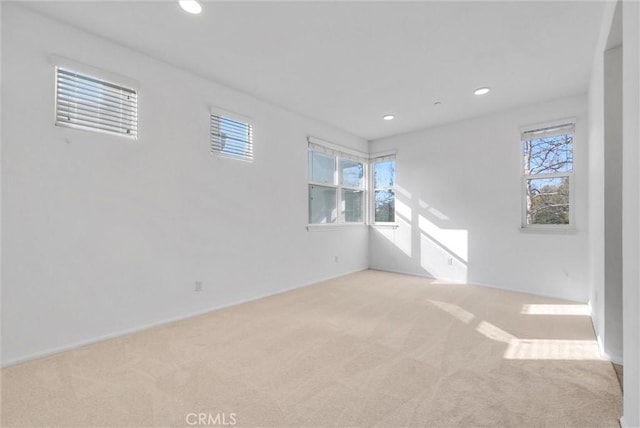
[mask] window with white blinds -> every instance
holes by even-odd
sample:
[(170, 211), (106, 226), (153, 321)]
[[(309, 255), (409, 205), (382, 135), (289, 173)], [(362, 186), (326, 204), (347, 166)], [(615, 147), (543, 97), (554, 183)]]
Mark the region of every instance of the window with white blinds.
[(210, 126), (211, 128), (211, 152), (222, 155), (249, 161), (253, 159), (253, 130), (252, 125), (220, 115), (212, 114)]
[(133, 89), (63, 68), (56, 67), (56, 125), (109, 133), (137, 139), (138, 133), (137, 104), (137, 92)]

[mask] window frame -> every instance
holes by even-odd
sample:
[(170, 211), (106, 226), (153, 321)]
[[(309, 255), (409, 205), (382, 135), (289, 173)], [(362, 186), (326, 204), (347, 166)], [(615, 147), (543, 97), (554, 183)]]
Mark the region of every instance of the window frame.
[[(308, 137), (309, 145), (307, 151), (307, 163), (312, 152), (332, 157), (334, 162), (333, 177), (333, 183), (326, 183), (314, 181), (309, 179), (309, 170), (307, 170), (307, 201), (308, 205), (307, 216), (307, 229), (326, 230), (337, 228), (360, 227), (368, 225), (368, 212), (367, 208), (368, 194), (368, 181), (369, 173), (368, 156), (362, 153), (344, 148), (312, 137)], [(330, 223), (311, 223), (311, 212), (309, 202), (311, 186), (330, 188), (335, 189), (336, 194), (335, 198), (336, 206), (336, 222)], [(343, 221), (343, 216), (341, 207), (343, 190), (348, 190), (362, 192), (362, 222), (351, 222)], [(361, 164), (363, 169), (362, 186), (359, 187), (342, 184), (342, 169), (340, 165), (340, 160), (345, 160), (355, 162)]]
[[(570, 232), (576, 230), (575, 221), (575, 159), (576, 137), (576, 117), (559, 120), (532, 125), (520, 128), (520, 148), (519, 152), (521, 177), (521, 224), (520, 229), (523, 231), (529, 231)], [(570, 132), (558, 133), (557, 136), (571, 134), (573, 138), (571, 150), (572, 158), (572, 166), (570, 171), (564, 172), (525, 174), (523, 145), (525, 141), (531, 141), (524, 139), (524, 134), (537, 131), (551, 130), (564, 127), (571, 128)], [(528, 196), (527, 187), (528, 180), (543, 179), (552, 179), (555, 178), (567, 178), (569, 182), (569, 223), (565, 224), (528, 224), (528, 214), (527, 200)]]

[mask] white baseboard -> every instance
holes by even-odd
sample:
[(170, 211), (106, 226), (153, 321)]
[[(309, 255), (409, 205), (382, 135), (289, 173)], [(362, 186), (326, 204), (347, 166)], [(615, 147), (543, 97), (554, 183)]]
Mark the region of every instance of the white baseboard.
[(77, 341), (56, 347), (47, 349), (4, 361), (0, 365), (1, 368), (12, 366), (63, 352), (130, 334), (142, 331), (213, 312), (222, 309), (276, 295), (340, 277), (369, 269), (365, 267), (338, 274), (320, 278), (311, 282), (305, 283), (277, 291), (277, 292), (263, 294), (218, 306), (212, 307), (149, 323), (143, 324), (127, 329), (121, 330), (84, 340)]
[(415, 276), (424, 278), (433, 279), (437, 279), (427, 274), (423, 274), (415, 272), (411, 272), (402, 270), (394, 270), (386, 268), (371, 266), (368, 269), (381, 271), (383, 272), (396, 273), (406, 275)]

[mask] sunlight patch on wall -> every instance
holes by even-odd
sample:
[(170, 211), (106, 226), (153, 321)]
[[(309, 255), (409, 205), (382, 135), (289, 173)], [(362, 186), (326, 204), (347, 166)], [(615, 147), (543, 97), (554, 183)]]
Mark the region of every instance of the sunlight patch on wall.
[(412, 239), (411, 224), (398, 215), (396, 218), (396, 223), (398, 224), (398, 228), (394, 232), (394, 242), (398, 249), (399, 249), (410, 258), (412, 255)]
[(521, 310), (521, 314), (536, 315), (567, 315), (590, 316), (588, 305), (584, 304), (562, 305), (550, 304), (524, 304)]
[(412, 194), (407, 190), (403, 187), (399, 185), (396, 183), (395, 189), (397, 193), (401, 195), (410, 200), (411, 198), (412, 200)]
[(435, 208), (431, 207), (425, 202), (423, 200), (419, 200), (419, 206), (427, 211), (440, 220), (444, 221), (448, 221), (450, 218), (443, 213)]
[(463, 229), (444, 229), (439, 227), (435, 224), (425, 218), (424, 216), (420, 215), (418, 227), (419, 225), (420, 230), (437, 242), (443, 247), (466, 263), (468, 260), (468, 231)]
[(420, 232), (420, 265), (436, 279), (445, 280), (456, 283), (467, 283), (467, 267), (465, 262), (461, 260), (445, 248), (439, 242)]
[(396, 220), (397, 228), (376, 228), (375, 231), (386, 239), (406, 255), (411, 258), (412, 256), (412, 231), (411, 224), (400, 216), (396, 216)]
[(395, 206), (395, 212), (401, 216), (405, 219), (410, 222), (411, 221), (411, 217), (412, 211), (410, 207), (397, 198), (396, 197)]

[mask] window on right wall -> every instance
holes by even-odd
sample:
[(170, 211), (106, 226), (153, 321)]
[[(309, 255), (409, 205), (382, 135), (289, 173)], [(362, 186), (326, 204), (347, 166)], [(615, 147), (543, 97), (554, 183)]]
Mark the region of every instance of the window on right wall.
[(523, 199), (523, 209), (522, 228), (550, 229), (568, 229), (574, 227), (573, 156), (575, 121), (562, 121), (556, 123), (523, 130), (521, 134), (523, 163), (522, 187)]
[(377, 157), (372, 160), (373, 172), (373, 224), (395, 223), (395, 195), (396, 191), (395, 186), (396, 165), (395, 154), (383, 157)]

